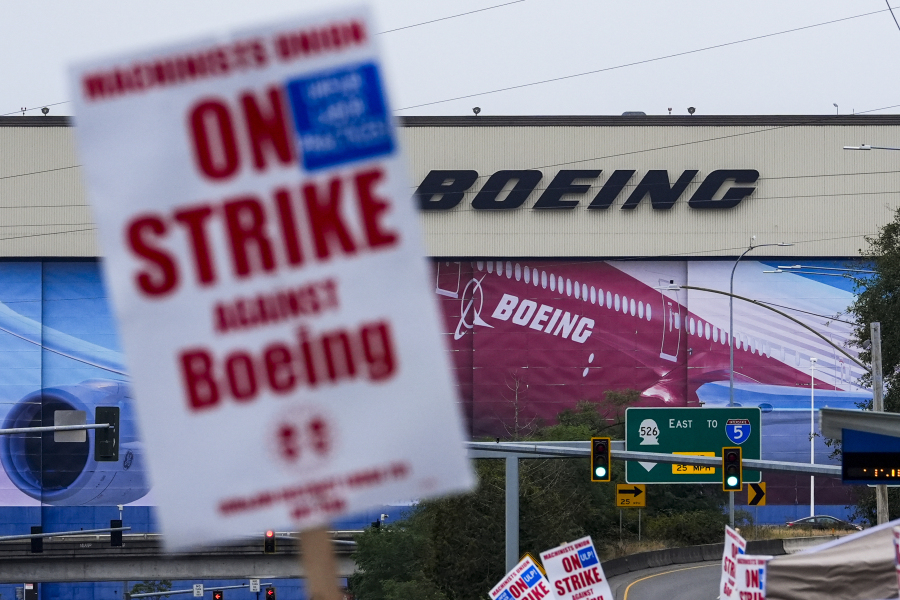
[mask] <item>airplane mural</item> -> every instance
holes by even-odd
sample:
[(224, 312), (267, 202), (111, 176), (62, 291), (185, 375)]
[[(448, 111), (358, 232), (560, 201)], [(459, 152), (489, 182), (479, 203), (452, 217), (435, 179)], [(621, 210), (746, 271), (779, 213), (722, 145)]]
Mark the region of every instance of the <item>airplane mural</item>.
[[(729, 396), (728, 298), (677, 287), (687, 285), (727, 290), (731, 261), (550, 261), (524, 260), (434, 262), (434, 289), (444, 315), (445, 332), (472, 438), (506, 436), (514, 418), (552, 423), (559, 412), (583, 400), (602, 402), (604, 391), (635, 389), (643, 406), (726, 406)], [(0, 414), (4, 428), (52, 425), (58, 411), (84, 411), (90, 423), (97, 405), (121, 407), (120, 461), (99, 464), (93, 460), (93, 434), (81, 442), (56, 441), (53, 434), (0, 436), (0, 505), (102, 506), (152, 504), (139, 436), (133, 414), (127, 370), (96, 261), (3, 261), (0, 265)], [(872, 394), (856, 384), (862, 370), (809, 332), (775, 314), (749, 304), (735, 302), (735, 402), (762, 408), (764, 420), (763, 458), (803, 461), (809, 458), (810, 357), (817, 357), (814, 405), (853, 408)], [(782, 307), (844, 347), (852, 325), (839, 315), (852, 301), (852, 291), (844, 282), (815, 277), (766, 275), (769, 263), (741, 262), (734, 292)], [(770, 502), (796, 502), (798, 481), (785, 476), (770, 490)], [(816, 461), (828, 462), (828, 448), (816, 440)], [(846, 503), (846, 495), (838, 486), (832, 503)]]
[(97, 406), (116, 406), (120, 408), (120, 458), (118, 462), (95, 462), (94, 457), (94, 436), (91, 432), (80, 442), (56, 441), (53, 432), (0, 436), (0, 464), (8, 481), (0, 480), (0, 505), (28, 505), (27, 498), (49, 506), (110, 506), (132, 503), (145, 497), (150, 490), (144, 469), (142, 447), (136, 427), (124, 359), (118, 348), (114, 324), (106, 300), (97, 262), (0, 262), (0, 358), (0, 403), (3, 429), (54, 425), (57, 411), (83, 411), (90, 424)]
[[(728, 291), (732, 261), (597, 261), (520, 259), (514, 260), (439, 262), (434, 265), (435, 291), (444, 312), (446, 337), (458, 376), (461, 399), (474, 438), (508, 437), (511, 423), (553, 423), (560, 412), (585, 399), (604, 405), (604, 393), (610, 390), (638, 390), (640, 406), (729, 406), (729, 297), (678, 287), (686, 285)], [(872, 398), (870, 391), (857, 385), (863, 371), (829, 344), (802, 327), (766, 309), (736, 299), (734, 307), (735, 370), (734, 399), (736, 405), (759, 407), (763, 413), (763, 459), (802, 462), (810, 460), (810, 410), (827, 406), (853, 409)], [(854, 298), (849, 280), (831, 275), (767, 274), (775, 268), (766, 262), (742, 261), (735, 282), (735, 294), (766, 302), (800, 319), (845, 350), (852, 325), (842, 314)], [(770, 502), (802, 503), (797, 492), (803, 477), (767, 475)], [(820, 503), (848, 504), (847, 490), (835, 479), (818, 482), (832, 487), (831, 493), (817, 494)], [(815, 443), (816, 462), (829, 463), (830, 450), (819, 437)], [(813, 378), (810, 357), (818, 359)]]

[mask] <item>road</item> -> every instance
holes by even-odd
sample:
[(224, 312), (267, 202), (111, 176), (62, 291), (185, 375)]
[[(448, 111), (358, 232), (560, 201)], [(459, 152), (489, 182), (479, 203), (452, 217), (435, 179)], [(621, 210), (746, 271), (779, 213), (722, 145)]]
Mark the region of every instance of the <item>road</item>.
[(615, 600), (716, 600), (718, 596), (718, 589), (720, 578), (721, 560), (683, 565), (674, 565), (635, 572), (610, 578), (609, 581)]

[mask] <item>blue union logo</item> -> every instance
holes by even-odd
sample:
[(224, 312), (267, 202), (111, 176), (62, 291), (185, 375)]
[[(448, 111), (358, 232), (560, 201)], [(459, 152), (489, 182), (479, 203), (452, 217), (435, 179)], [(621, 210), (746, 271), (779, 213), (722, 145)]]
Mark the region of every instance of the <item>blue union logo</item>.
[(287, 81), (287, 91), (302, 154), (302, 162), (305, 169), (310, 171), (391, 154), (394, 150), (390, 119), (377, 66), (372, 62), (348, 68), (339, 69)]
[(749, 419), (728, 419), (726, 422), (726, 435), (731, 442), (737, 444), (742, 444), (750, 437), (751, 429), (751, 424)]

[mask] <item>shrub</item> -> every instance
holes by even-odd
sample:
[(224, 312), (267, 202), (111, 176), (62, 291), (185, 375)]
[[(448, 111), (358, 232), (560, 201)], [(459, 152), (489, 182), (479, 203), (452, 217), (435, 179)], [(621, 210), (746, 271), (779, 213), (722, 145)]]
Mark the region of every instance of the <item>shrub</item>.
[(659, 515), (649, 519), (647, 525), (647, 533), (650, 538), (667, 541), (671, 546), (684, 546), (722, 542), (724, 534), (724, 528), (728, 521), (728, 515), (712, 510), (677, 513), (669, 515)]

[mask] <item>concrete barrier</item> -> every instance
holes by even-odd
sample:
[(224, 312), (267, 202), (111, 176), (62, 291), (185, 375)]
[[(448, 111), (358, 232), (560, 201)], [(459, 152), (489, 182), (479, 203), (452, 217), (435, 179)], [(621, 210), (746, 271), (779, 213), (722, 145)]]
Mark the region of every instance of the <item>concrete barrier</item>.
[[(724, 551), (724, 544), (720, 543), (650, 551), (604, 561), (603, 570), (608, 578), (627, 573), (651, 568), (709, 561), (720, 560)], [(832, 539), (832, 536), (823, 537), (764, 540), (748, 542), (747, 553), (754, 555), (771, 555), (776, 556), (792, 553)]]
[(806, 537), (796, 538), (787, 538), (783, 540), (782, 539), (784, 548), (786, 554), (793, 554), (824, 543), (838, 539), (842, 536), (831, 535), (829, 536)]

